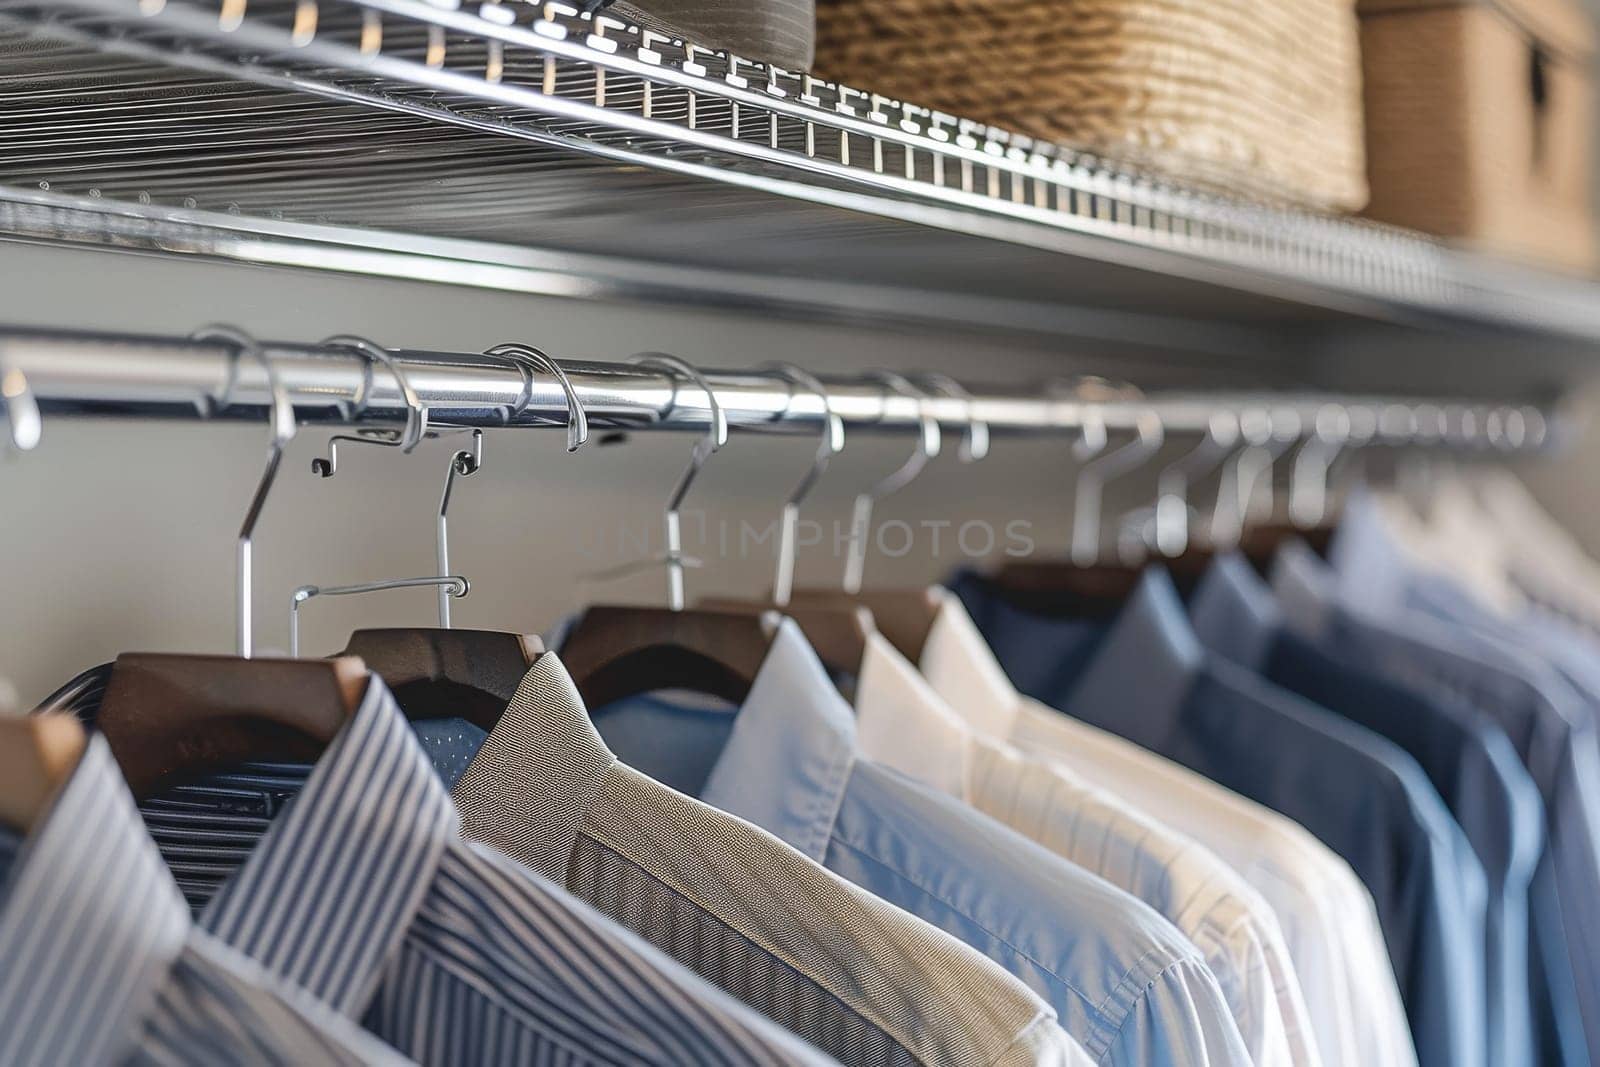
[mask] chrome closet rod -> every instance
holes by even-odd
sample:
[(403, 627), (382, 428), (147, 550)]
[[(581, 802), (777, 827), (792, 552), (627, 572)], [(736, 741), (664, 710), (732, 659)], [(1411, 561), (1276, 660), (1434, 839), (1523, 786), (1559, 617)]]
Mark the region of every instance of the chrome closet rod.
[[(829, 406), (854, 428), (912, 432), (925, 414), (950, 427), (981, 421), (997, 433), (1069, 433), (1094, 423), (1108, 431), (1135, 430), (1140, 418), (1154, 412), (1168, 435), (1206, 434), (1217, 411), (1271, 413), (1273, 427), (1298, 426), (1297, 437), (1310, 437), (1331, 412), (1343, 413), (1356, 434), (1402, 444), (1446, 440), (1512, 449), (1538, 448), (1551, 436), (1548, 416), (1537, 407), (1402, 397), (1188, 391), (1084, 400), (1040, 385), (1027, 394), (971, 387), (971, 398), (931, 393), (920, 400), (856, 377), (823, 377)], [(265, 372), (258, 360), (240, 359), (225, 344), (174, 337), (0, 327), (0, 367), (19, 372), (46, 415), (87, 414), (162, 417), (257, 418), (272, 399)], [(553, 377), (526, 374), (504, 358), (481, 354), (388, 349), (434, 421), (454, 425), (564, 425), (567, 399)], [(346, 425), (404, 421), (407, 405), (394, 375), (355, 352), (302, 343), (262, 341), (263, 348), (304, 424)], [(563, 367), (592, 423), (628, 428), (705, 429), (711, 413), (706, 396), (696, 384), (649, 366), (561, 359)], [(823, 399), (811, 390), (794, 390), (779, 376), (750, 371), (707, 371), (705, 376), (732, 425), (813, 432), (823, 416)], [(364, 393), (367, 401), (358, 413), (350, 408)]]

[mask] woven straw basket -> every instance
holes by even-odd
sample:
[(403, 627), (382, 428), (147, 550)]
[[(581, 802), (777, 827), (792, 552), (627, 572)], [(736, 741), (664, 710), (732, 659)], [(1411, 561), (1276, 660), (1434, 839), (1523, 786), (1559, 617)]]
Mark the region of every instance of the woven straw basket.
[(817, 0), (816, 73), (830, 80), (1136, 164), (1187, 182), (1318, 208), (1356, 211), (1366, 201), (1359, 52), (1353, 0)]

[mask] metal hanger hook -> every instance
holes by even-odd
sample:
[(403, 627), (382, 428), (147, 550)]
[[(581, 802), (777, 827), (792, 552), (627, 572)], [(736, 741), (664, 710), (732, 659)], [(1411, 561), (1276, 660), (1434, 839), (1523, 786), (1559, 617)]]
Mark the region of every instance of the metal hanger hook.
[(534, 372), (542, 372), (554, 378), (564, 395), (568, 410), (566, 451), (573, 454), (588, 441), (589, 429), (587, 414), (570, 379), (556, 361), (540, 349), (520, 342), (506, 342), (486, 350), (485, 354), (509, 360), (524, 373), (524, 392), (513, 414), (520, 414), (531, 400)]
[(963, 463), (974, 463), (987, 457), (990, 448), (991, 436), (988, 423), (974, 415), (975, 403), (970, 393), (954, 377), (936, 372), (922, 372), (912, 378), (916, 384), (963, 403), (965, 431), (958, 452), (958, 458)]
[(1154, 534), (1155, 549), (1168, 558), (1180, 557), (1188, 546), (1190, 533), (1189, 488), (1195, 481), (1209, 473), (1227, 457), (1240, 437), (1239, 417), (1231, 411), (1217, 410), (1210, 414), (1204, 436), (1195, 447), (1163, 468), (1158, 476)]
[[(248, 355), (261, 364), (271, 391), (270, 432), (267, 460), (238, 535), (236, 549), (236, 650), (239, 657), (249, 659), (253, 653), (253, 536), (268, 495), (274, 483), (286, 447), (294, 438), (297, 427), (292, 399), (284, 387), (273, 363), (259, 342), (242, 331), (228, 326), (207, 326), (191, 335), (193, 341), (219, 341), (230, 346), (232, 363), (236, 364), (241, 356)], [(232, 370), (225, 393), (218, 403), (221, 408), (229, 406), (237, 372)]]
[[(389, 370), (401, 393), (407, 408), (406, 423), (399, 440), (401, 452), (409, 454), (420, 444), (428, 429), (429, 413), (396, 358), (388, 351), (371, 341), (355, 335), (337, 335), (322, 340), (321, 347), (350, 350), (365, 358), (369, 364), (380, 363)], [(331, 476), (337, 464), (330, 441), (330, 458), (320, 466), (315, 460), (312, 468), (324, 477)], [(366, 440), (370, 443), (384, 443), (379, 440), (343, 437), (344, 440)], [(364, 409), (366, 398), (362, 397), (362, 405)]]
[(1227, 461), (1218, 490), (1218, 497), (1212, 517), (1211, 534), (1213, 544), (1220, 547), (1235, 548), (1242, 538), (1245, 527), (1254, 514), (1252, 509), (1262, 475), (1268, 475), (1267, 487), (1271, 489), (1270, 475), (1275, 461), (1302, 436), (1303, 423), (1299, 413), (1291, 408), (1250, 407), (1239, 413), (1242, 447)]
[(1288, 512), (1291, 524), (1302, 529), (1312, 529), (1319, 525), (1327, 515), (1330, 490), (1330, 475), (1333, 462), (1351, 440), (1352, 419), (1348, 410), (1338, 404), (1324, 404), (1317, 410), (1310, 435), (1295, 457), (1290, 477)]
[(903, 375), (889, 370), (874, 370), (865, 375), (865, 379), (883, 385), (883, 405), (886, 410), (890, 390), (916, 401), (919, 411), (919, 431), (915, 450), (905, 463), (855, 498), (842, 589), (850, 595), (858, 594), (862, 587), (871, 516), (876, 503), (909, 485), (941, 450), (941, 433), (939, 422), (926, 411), (926, 393), (916, 387)]
[(685, 605), (684, 582), (680, 511), (682, 502), (706, 460), (727, 443), (729, 431), (725, 411), (705, 376), (696, 368), (681, 358), (661, 353), (646, 353), (630, 358), (629, 363), (664, 369), (672, 380), (675, 399), (680, 376), (686, 377), (701, 389), (706, 397), (711, 416), (708, 432), (696, 442), (689, 463), (669, 497), (664, 510), (666, 541), (665, 561), (668, 572), (668, 607), (674, 611), (682, 611)]
[(292, 658), (299, 658), (299, 611), (302, 604), (318, 596), (334, 596), (355, 595), (396, 589), (435, 586), (439, 587), (440, 595), (449, 598), (463, 598), (470, 592), (470, 584), (466, 578), (452, 574), (434, 577), (406, 578), (339, 586), (304, 585), (294, 590), (291, 596), (289, 628), (290, 640), (289, 653)]
[[(448, 527), (448, 512), (456, 477), (469, 477), (481, 470), (483, 463), (483, 433), (481, 429), (471, 428), (472, 444), (470, 449), (457, 450), (451, 457), (441, 495), (436, 521), (436, 559), (438, 574), (450, 575), (450, 558)], [(438, 591), (438, 615), (440, 629), (451, 628), (451, 596), (464, 596), (465, 593), (453, 594), (448, 586), (441, 584)]]
[(791, 387), (798, 385), (809, 390), (820, 399), (823, 410), (822, 435), (810, 468), (785, 501), (782, 509), (773, 599), (777, 607), (787, 606), (792, 596), (796, 551), (797, 528), (800, 505), (827, 469), (832, 457), (840, 453), (844, 446), (844, 421), (834, 411), (827, 390), (818, 378), (794, 364), (785, 362), (769, 362), (762, 367), (780, 374)]
[[(1079, 469), (1073, 500), (1073, 516), (1069, 557), (1078, 566), (1089, 566), (1098, 561), (1100, 554), (1100, 528), (1104, 486), (1110, 481), (1139, 467), (1160, 450), (1165, 440), (1165, 427), (1158, 410), (1142, 405), (1134, 415), (1135, 437), (1123, 446), (1091, 456)], [(1132, 400), (1142, 399), (1142, 394), (1132, 386), (1124, 386), (1117, 390), (1121, 397)], [(1104, 418), (1100, 401), (1092, 401), (1085, 413), (1093, 412), (1096, 418)]]
[(42, 436), (42, 419), (39, 407), (26, 376), (20, 369), (8, 366), (0, 353), (0, 404), (9, 429), (8, 435), (12, 446), (21, 451), (29, 451), (38, 446)]

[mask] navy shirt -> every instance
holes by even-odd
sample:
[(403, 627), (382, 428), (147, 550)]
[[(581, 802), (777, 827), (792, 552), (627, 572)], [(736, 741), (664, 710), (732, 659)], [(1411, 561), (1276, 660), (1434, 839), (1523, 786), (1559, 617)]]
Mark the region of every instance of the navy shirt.
[(1202, 650), (1167, 572), (1151, 568), (1114, 622), (1050, 618), (1019, 610), (979, 576), (962, 574), (952, 584), (1018, 688), (1037, 699), (1167, 757), (1301, 823), (1349, 862), (1373, 895), (1405, 1002), (1420, 1062), (1428, 1067), (1487, 1064), (1484, 1016), (1485, 875), (1433, 786), (1415, 760), (1392, 743)]
[(1543, 802), (1503, 728), (1459, 699), (1411, 690), (1379, 675), (1359, 660), (1335, 655), (1287, 628), (1269, 586), (1240, 556), (1221, 557), (1211, 566), (1190, 602), (1190, 614), (1198, 636), (1213, 651), (1256, 671), (1263, 677), (1395, 742), (1418, 761), (1462, 828), (1488, 879), (1486, 944), (1487, 1022), (1490, 1063), (1512, 1066), (1537, 1063), (1529, 995), (1528, 932), (1528, 887), (1543, 844)]
[[(1595, 965), (1592, 946), (1600, 943), (1600, 761), (1595, 718), (1565, 673), (1534, 653), (1470, 627), (1381, 602), (1380, 596), (1395, 598), (1403, 574), (1378, 572), (1374, 553), (1364, 546), (1359, 553), (1369, 575), (1384, 584), (1354, 583), (1352, 574), (1339, 576), (1302, 544), (1282, 547), (1272, 573), (1273, 589), (1295, 627), (1315, 635), (1318, 643), (1420, 693), (1451, 695), (1472, 705), (1502, 727), (1539, 790), (1546, 814), (1546, 842), (1530, 886), (1531, 971), (1541, 1062), (1572, 1065), (1600, 1062), (1600, 968)], [(1334, 547), (1350, 553), (1350, 511)], [(1363, 588), (1364, 597), (1340, 592)]]

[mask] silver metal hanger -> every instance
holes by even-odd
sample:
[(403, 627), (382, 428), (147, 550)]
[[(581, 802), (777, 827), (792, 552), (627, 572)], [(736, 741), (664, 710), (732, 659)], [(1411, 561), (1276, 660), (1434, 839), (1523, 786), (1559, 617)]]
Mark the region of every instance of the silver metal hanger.
[(1248, 524), (1254, 517), (1260, 479), (1265, 473), (1269, 492), (1271, 472), (1276, 459), (1299, 438), (1303, 427), (1298, 411), (1252, 406), (1239, 411), (1241, 447), (1236, 450), (1224, 466), (1210, 525), (1210, 537), (1214, 547), (1225, 550), (1237, 547)]
[(562, 391), (567, 405), (567, 453), (574, 453), (587, 442), (589, 435), (588, 417), (575, 388), (565, 372), (554, 359), (538, 348), (521, 342), (505, 342), (486, 350), (485, 355), (495, 356), (508, 360), (522, 372), (524, 381), (523, 392), (511, 416), (520, 415), (532, 399), (532, 390), (536, 380), (533, 372), (542, 372), (554, 378)]
[[(1078, 472), (1073, 500), (1073, 517), (1069, 558), (1076, 566), (1087, 567), (1099, 561), (1101, 550), (1101, 523), (1104, 486), (1112, 480), (1140, 467), (1160, 450), (1165, 440), (1165, 427), (1155, 408), (1143, 407), (1135, 414), (1135, 437), (1124, 445), (1107, 451), (1099, 450), (1083, 463)], [(1084, 426), (1099, 425), (1098, 434), (1104, 434), (1104, 421), (1099, 409), (1101, 402), (1091, 399), (1086, 402)], [(1116, 393), (1125, 398), (1136, 398), (1141, 395), (1130, 386), (1116, 388)]]
[(1314, 418), (1309, 437), (1296, 454), (1291, 471), (1288, 504), (1288, 516), (1291, 524), (1302, 529), (1312, 529), (1321, 524), (1327, 515), (1330, 490), (1330, 475), (1334, 461), (1351, 440), (1352, 420), (1348, 410), (1337, 404), (1325, 404), (1319, 408)]
[(701, 565), (700, 561), (683, 555), (680, 510), (686, 495), (707, 459), (726, 444), (729, 434), (727, 418), (720, 402), (704, 375), (692, 365), (678, 357), (662, 353), (645, 353), (630, 358), (631, 364), (664, 370), (673, 382), (673, 400), (675, 404), (680, 379), (687, 378), (701, 389), (707, 399), (710, 417), (707, 432), (698, 439), (692, 451), (689, 464), (670, 493), (663, 510), (666, 549), (661, 556), (646, 560), (634, 561), (587, 575), (589, 579), (606, 581), (664, 564), (668, 578), (667, 600), (670, 611), (683, 611), (685, 606), (684, 569)]
[(296, 416), (291, 397), (281, 383), (275, 366), (261, 345), (246, 333), (234, 327), (217, 325), (202, 328), (190, 337), (194, 340), (220, 342), (230, 347), (231, 371), (223, 393), (215, 402), (219, 410), (225, 410), (231, 404), (231, 393), (237, 378), (237, 362), (244, 355), (256, 360), (264, 371), (272, 396), (267, 460), (238, 535), (236, 547), (236, 653), (243, 659), (253, 656), (253, 536), (268, 495), (275, 481), (285, 449), (297, 432)]
[(904, 376), (893, 371), (877, 370), (868, 373), (864, 378), (886, 386), (883, 398), (886, 407), (889, 389), (918, 402), (919, 431), (915, 450), (905, 463), (855, 498), (842, 587), (844, 592), (854, 596), (861, 592), (872, 512), (878, 502), (899, 491), (914, 480), (941, 449), (941, 433), (939, 422), (926, 411), (926, 396)]
[(963, 433), (957, 454), (961, 463), (970, 464), (986, 458), (990, 451), (991, 436), (988, 422), (975, 417), (975, 403), (969, 391), (951, 376), (936, 372), (920, 372), (910, 377), (913, 382), (923, 388), (961, 402), (964, 408)]
[[(483, 463), (483, 433), (481, 429), (471, 428), (471, 448), (457, 450), (450, 459), (436, 517), (436, 563), (438, 576), (450, 575), (448, 511), (457, 477), (469, 477), (481, 470)], [(441, 584), (438, 591), (438, 618), (440, 628), (448, 629), (451, 625), (450, 601), (465, 595), (465, 591), (455, 594), (447, 587)]]
[(392, 354), (372, 341), (355, 335), (338, 335), (324, 339), (320, 344), (323, 349), (354, 352), (366, 360), (366, 387), (355, 402), (359, 404), (358, 412), (365, 409), (367, 397), (370, 392), (370, 371), (374, 363), (382, 364), (390, 373), (400, 390), (406, 406), (406, 423), (398, 436), (393, 439), (371, 435), (334, 437), (329, 444), (329, 458), (325, 461), (313, 461), (313, 470), (325, 477), (332, 475), (337, 468), (336, 442), (341, 440), (398, 447), (405, 454), (413, 452), (428, 433), (430, 412)]
[(1153, 541), (1155, 549), (1168, 558), (1177, 558), (1187, 550), (1190, 538), (1191, 511), (1188, 499), (1189, 490), (1195, 481), (1207, 475), (1229, 455), (1240, 436), (1239, 418), (1233, 411), (1219, 410), (1212, 413), (1202, 440), (1192, 449), (1164, 467), (1158, 476)]
[(436, 586), (440, 588), (442, 595), (454, 598), (466, 597), (470, 591), (470, 584), (466, 578), (454, 574), (434, 577), (403, 578), (339, 586), (303, 585), (292, 593), (289, 621), (289, 655), (294, 658), (299, 657), (299, 609), (305, 602), (320, 596), (336, 596), (357, 595), (397, 589)]
[(799, 385), (811, 391), (820, 399), (823, 408), (822, 435), (811, 465), (784, 503), (780, 521), (779, 542), (772, 600), (777, 607), (787, 607), (792, 596), (796, 558), (796, 541), (800, 506), (825, 472), (833, 456), (839, 454), (844, 447), (845, 431), (843, 419), (834, 412), (826, 388), (815, 376), (791, 363), (775, 362), (764, 365), (764, 369), (774, 370), (792, 386)]

